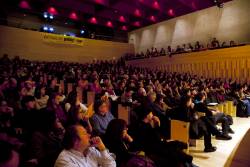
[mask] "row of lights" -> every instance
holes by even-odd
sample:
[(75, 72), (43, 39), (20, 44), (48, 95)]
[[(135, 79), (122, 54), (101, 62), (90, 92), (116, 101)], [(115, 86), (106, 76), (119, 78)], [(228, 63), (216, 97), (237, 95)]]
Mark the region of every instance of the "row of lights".
[[(45, 19), (52, 20), (54, 19), (54, 15), (57, 15), (58, 13), (57, 9), (53, 7), (49, 7), (47, 11), (43, 13), (43, 16)], [(22, 0), (19, 6), (23, 8), (30, 8), (30, 7), (27, 1), (23, 0)], [(71, 12), (73, 13), (70, 13), (69, 18), (73, 20), (78, 20), (78, 16), (75, 12)], [(134, 14), (137, 17), (142, 17), (142, 15), (141, 10), (137, 9), (135, 9)], [(175, 16), (175, 13), (173, 9), (169, 9), (167, 12), (168, 15), (172, 17)], [(98, 22), (96, 18), (95, 17), (91, 17), (93, 18), (90, 18), (89, 22), (93, 24), (97, 24)], [(123, 23), (127, 22), (126, 21), (125, 17), (121, 15), (119, 18), (119, 21)], [(153, 15), (149, 17), (149, 19), (151, 22), (155, 22), (157, 21), (155, 15), (154, 17)], [(157, 9), (160, 7), (158, 2), (154, 0), (153, 7)], [(113, 23), (111, 21), (107, 21), (106, 24), (106, 26), (111, 28), (113, 27)], [(132, 23), (133, 26), (140, 27), (141, 25), (140, 21), (135, 21), (137, 22)], [(126, 27), (125, 25), (120, 28), (123, 30), (127, 30), (127, 25)]]
[(53, 33), (54, 32), (54, 28), (50, 26), (45, 26), (47, 25), (43, 26), (42, 28), (44, 32), (48, 32)]
[(47, 19), (53, 20), (54, 19), (54, 15), (47, 12), (44, 12), (43, 15), (44, 18)]
[[(42, 28), (42, 30), (43, 32), (52, 33), (56, 30), (51, 26), (44, 25)], [(76, 35), (74, 33), (68, 32), (63, 34), (66, 36), (74, 36), (75, 38)], [(85, 34), (85, 30), (80, 30), (80, 34), (83, 35)]]
[[(73, 12), (68, 16), (73, 20), (78, 20), (78, 17), (76, 13), (74, 12)], [(142, 17), (142, 14), (140, 10), (139, 9), (135, 9), (134, 14), (137, 17)], [(48, 12), (54, 14), (58, 14), (57, 10), (53, 7), (50, 7), (48, 10)], [(97, 24), (98, 22), (96, 18), (97, 17), (93, 17), (89, 19), (89, 22), (92, 24)], [(172, 17), (175, 16), (175, 13), (173, 9), (169, 9), (167, 12), (168, 15)], [(141, 25), (140, 21), (136, 21), (131, 24), (136, 27), (140, 27)], [(157, 21), (155, 16), (151, 15), (149, 18), (149, 19), (151, 22), (155, 22)], [(106, 26), (111, 28), (113, 27), (113, 23), (111, 21), (107, 21), (106, 24)], [(125, 17), (121, 15), (119, 18), (119, 21), (125, 23), (126, 21)], [(125, 30), (129, 29), (125, 25), (121, 27), (121, 30), (127, 31)], [(158, 2), (155, 2), (154, 5), (155, 8), (158, 8), (159, 6)]]

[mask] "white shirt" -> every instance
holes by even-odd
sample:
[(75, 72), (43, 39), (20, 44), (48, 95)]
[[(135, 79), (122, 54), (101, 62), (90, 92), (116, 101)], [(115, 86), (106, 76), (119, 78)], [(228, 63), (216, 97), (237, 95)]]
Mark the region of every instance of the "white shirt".
[[(80, 108), (85, 112), (89, 109), (85, 106), (87, 105), (85, 105), (81, 103), (80, 104)], [(69, 109), (70, 111), (71, 105), (70, 103), (66, 103), (65, 105), (65, 109), (68, 113)]]
[(70, 150), (63, 150), (59, 155), (55, 163), (54, 167), (116, 167), (116, 163), (114, 159), (108, 151), (108, 150), (105, 149), (104, 151), (99, 151), (95, 148), (94, 147), (90, 147), (88, 151), (86, 156), (82, 153), (72, 149)]

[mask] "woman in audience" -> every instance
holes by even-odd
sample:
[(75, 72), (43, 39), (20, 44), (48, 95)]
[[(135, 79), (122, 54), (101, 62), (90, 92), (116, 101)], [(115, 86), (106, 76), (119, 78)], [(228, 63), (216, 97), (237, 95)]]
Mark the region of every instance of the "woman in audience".
[(55, 94), (52, 94), (50, 99), (49, 100), (47, 108), (50, 112), (51, 111), (55, 112), (57, 117), (64, 126), (67, 125), (68, 121), (67, 119), (67, 115), (63, 108), (62, 107), (60, 103), (62, 102), (62, 98), (61, 94), (57, 93), (53, 93)]
[(28, 165), (39, 167), (53, 167), (56, 159), (62, 149), (62, 141), (64, 134), (65, 130), (54, 112), (48, 111), (44, 111), (41, 115), (41, 119), (39, 127), (32, 135), (32, 136), (29, 148), (29, 154), (27, 162), (27, 166)]
[(250, 116), (250, 103), (249, 99), (246, 98), (246, 94), (244, 92), (245, 86), (241, 86), (237, 95), (239, 100), (243, 102), (247, 109), (247, 115)]
[(35, 94), (36, 108), (39, 109), (37, 110), (42, 109), (47, 107), (48, 99), (49, 101), (49, 97), (50, 96), (46, 95), (46, 87), (42, 85), (41, 85), (37, 87), (36, 86), (35, 92)]
[(94, 79), (93, 83), (90, 85), (90, 91), (92, 91), (96, 93), (97, 94), (101, 93), (102, 90), (101, 89), (100, 84), (98, 79)]
[(66, 111), (68, 112), (68, 123), (71, 125), (79, 124), (83, 126), (91, 135), (92, 132), (92, 126), (91, 126), (89, 118), (91, 113), (89, 113), (88, 109), (85, 105), (80, 102), (78, 95), (76, 91), (73, 91), (69, 94), (68, 103), (65, 104)]
[(127, 131), (128, 129), (126, 121), (125, 121), (121, 119), (113, 119), (109, 124), (106, 131), (104, 138), (104, 142), (109, 151), (115, 154), (116, 156), (117, 167), (118, 166), (122, 166), (122, 164), (125, 165), (132, 156), (131, 147), (133, 140), (133, 138), (129, 135)]
[(21, 92), (20, 90), (20, 95), (21, 97), (28, 96), (34, 96), (35, 90), (35, 86), (33, 81), (29, 80), (25, 81), (22, 85)]
[(93, 132), (95, 135), (102, 136), (105, 134), (107, 127), (110, 121), (114, 119), (114, 117), (109, 110), (110, 110), (109, 105), (107, 101), (103, 100), (99, 99), (101, 100), (96, 100), (94, 104), (94, 108), (95, 114), (91, 117), (91, 121), (93, 128)]

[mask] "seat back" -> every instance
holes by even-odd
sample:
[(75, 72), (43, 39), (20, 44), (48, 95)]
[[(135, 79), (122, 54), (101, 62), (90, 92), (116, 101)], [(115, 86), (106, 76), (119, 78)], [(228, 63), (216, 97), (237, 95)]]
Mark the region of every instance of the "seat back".
[(67, 94), (69, 94), (73, 89), (73, 84), (72, 83), (68, 83), (67, 86)]
[(90, 91), (88, 92), (87, 93), (87, 104), (88, 106), (94, 103), (95, 97), (95, 92)]
[(191, 123), (177, 120), (171, 120), (171, 138), (172, 140), (176, 140), (189, 144), (189, 128), (190, 124)]
[(130, 108), (127, 106), (123, 106), (122, 104), (118, 104), (118, 119), (122, 119), (126, 121), (128, 125), (129, 123), (130, 125)]

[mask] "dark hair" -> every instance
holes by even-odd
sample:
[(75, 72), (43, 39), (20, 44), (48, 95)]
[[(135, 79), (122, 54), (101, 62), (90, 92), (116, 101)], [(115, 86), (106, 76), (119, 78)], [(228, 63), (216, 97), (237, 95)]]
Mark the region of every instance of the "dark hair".
[(205, 94), (201, 92), (197, 94), (196, 99), (196, 100), (201, 101), (202, 99), (205, 95)]
[(46, 88), (46, 86), (45, 85), (41, 85), (35, 88), (35, 93), (34, 94), (35, 98), (39, 99), (40, 97), (41, 99), (41, 90), (42, 88)]
[(105, 140), (107, 140), (107, 142), (112, 143), (112, 141), (114, 141), (121, 140), (122, 135), (122, 131), (127, 128), (127, 124), (125, 120), (119, 119), (114, 119), (108, 124), (105, 135)]
[(71, 104), (71, 105), (75, 105), (77, 98), (77, 92), (78, 91), (75, 90), (71, 91), (68, 95), (67, 102)]
[(76, 105), (75, 104), (71, 105), (71, 106), (68, 113), (69, 114), (68, 117), (69, 123), (72, 125), (77, 124), (82, 120), (79, 120), (78, 116), (80, 109), (80, 105)]
[(141, 105), (135, 109), (138, 117), (140, 121), (141, 120), (142, 120), (147, 117), (147, 115), (151, 112), (153, 112), (153, 108), (150, 106), (146, 104), (143, 104)]
[(99, 99), (95, 101), (94, 104), (94, 111), (97, 112), (99, 111), (99, 107), (103, 104), (107, 102)]
[(56, 96), (60, 96), (62, 94), (58, 93), (52, 93), (52, 94), (49, 99), (48, 102), (47, 106), (50, 107), (54, 105), (54, 101), (56, 97)]
[(12, 151), (14, 151), (14, 147), (9, 143), (5, 141), (0, 141), (0, 167), (3, 166), (4, 166), (4, 164), (8, 162), (12, 157), (13, 155), (12, 156)]
[(51, 131), (54, 127), (55, 122), (56, 122), (57, 117), (55, 112), (50, 110), (43, 109), (39, 112), (41, 117), (41, 119), (40, 117), (38, 124), (39, 122), (39, 127), (38, 127), (40, 131), (45, 132), (45, 133)]
[(24, 96), (21, 103), (24, 108), (25, 108), (25, 104), (31, 101), (35, 101), (35, 100), (34, 96), (31, 96), (27, 95), (29, 96)]
[(73, 126), (69, 126), (66, 131), (64, 136), (63, 143), (64, 148), (68, 150), (73, 148), (74, 146), (75, 141), (79, 140), (78, 131), (77, 132), (77, 127), (81, 125), (71, 125)]
[(162, 94), (158, 94), (157, 93), (155, 102), (160, 102), (161, 100), (162, 98), (163, 100), (165, 96)]
[(187, 102), (193, 98), (190, 96), (183, 96), (181, 99), (180, 105), (182, 106), (186, 106)]

